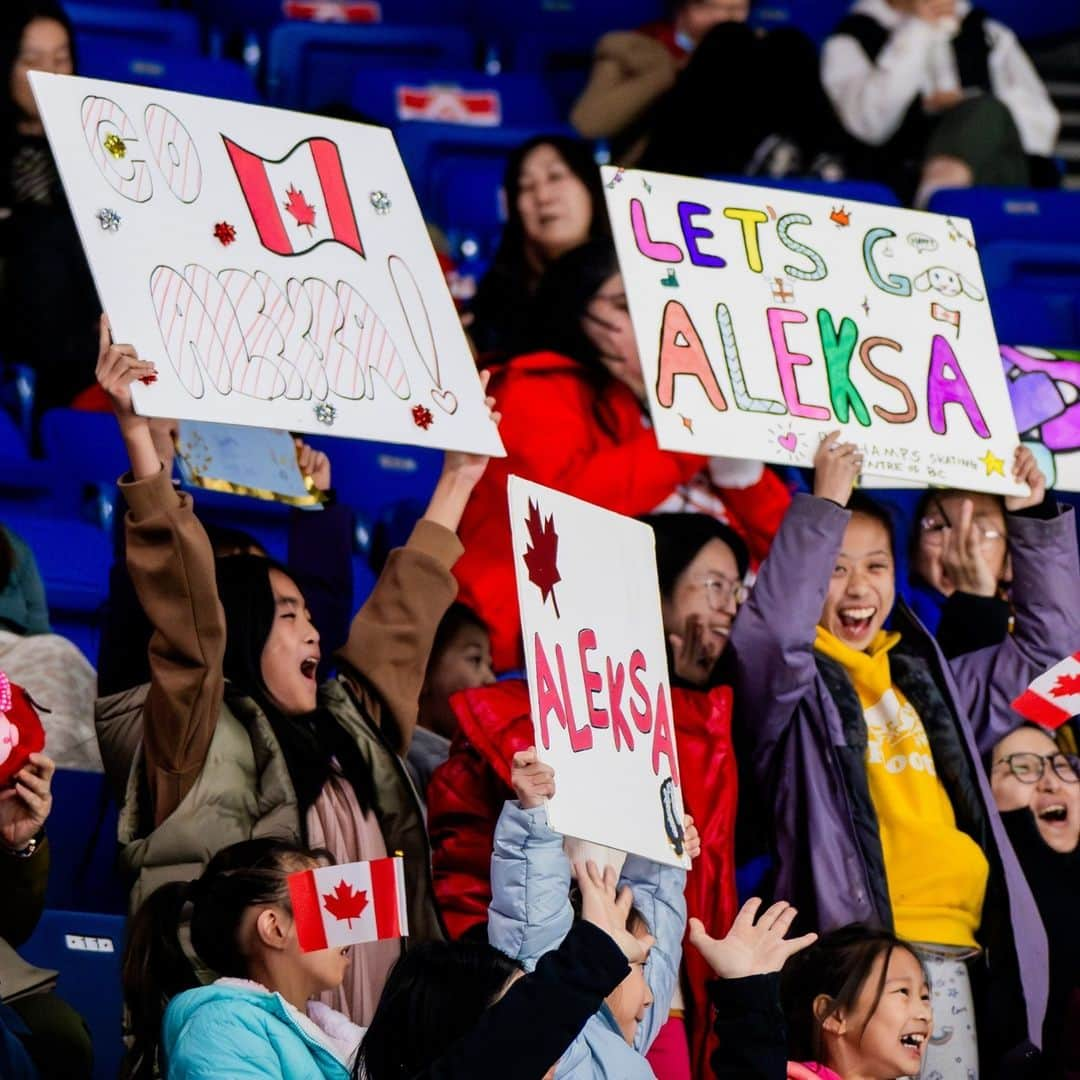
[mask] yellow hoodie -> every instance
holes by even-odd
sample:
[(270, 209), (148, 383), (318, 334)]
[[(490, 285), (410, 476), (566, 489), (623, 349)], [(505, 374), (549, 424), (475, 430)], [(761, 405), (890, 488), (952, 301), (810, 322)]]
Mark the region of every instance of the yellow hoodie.
[(920, 716), (892, 682), (888, 654), (901, 635), (880, 630), (866, 652), (854, 650), (819, 625), (814, 648), (844, 666), (864, 710), (868, 739), (866, 762), (869, 790), (877, 817), (896, 934), (908, 940), (942, 945), (975, 946), (989, 870), (985, 855), (972, 838), (957, 828), (953, 808), (936, 770), (931, 748)]

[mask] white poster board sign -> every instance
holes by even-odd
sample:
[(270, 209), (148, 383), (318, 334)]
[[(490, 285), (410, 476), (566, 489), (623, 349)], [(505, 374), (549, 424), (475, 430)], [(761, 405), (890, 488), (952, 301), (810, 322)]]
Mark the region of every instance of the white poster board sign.
[(926, 213), (740, 184), (604, 167), (605, 192), (659, 445), (669, 450), (744, 457), (779, 464), (809, 466), (822, 436), (837, 428), (863, 449), (867, 475), (1005, 493), (1021, 490), (1010, 475), (1018, 439), (1001, 368), (986, 290), (969, 222)]
[(101, 300), (112, 321), (114, 341), (130, 342), (158, 366), (157, 382), (135, 388), (136, 407), (143, 414), (331, 434), (493, 454), (504, 452), (487, 413), (477, 371), (398, 151), (388, 129), (138, 86), (31, 72), (31, 82)]
[(1032, 449), (1051, 487), (1061, 491), (1080, 492), (1080, 350), (1046, 349), (1030, 346), (1001, 345), (1001, 356), (1017, 425), (1022, 441)]
[(186, 484), (211, 490), (303, 507), (317, 507), (325, 498), (301, 472), (292, 435), (280, 430), (208, 423), (187, 420), (180, 423), (176, 443), (179, 464)]
[(683, 850), (683, 806), (652, 530), (645, 524), (511, 475), (508, 492), (514, 556), (536, 745), (539, 757), (556, 770), (556, 795), (547, 803), (550, 826), (558, 832), (676, 866), (689, 866)]

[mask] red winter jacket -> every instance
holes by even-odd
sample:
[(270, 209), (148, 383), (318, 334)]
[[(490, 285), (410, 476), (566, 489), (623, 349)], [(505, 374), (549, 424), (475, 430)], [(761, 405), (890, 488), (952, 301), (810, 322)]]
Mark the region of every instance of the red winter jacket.
[[(598, 386), (579, 363), (560, 354), (545, 352), (519, 356), (493, 369), (489, 390), (497, 399), (503, 418), (500, 430), (507, 452), (506, 458), (492, 460), (472, 496), (458, 531), (466, 553), (453, 568), (460, 585), (459, 599), (479, 613), (491, 629), (494, 668), (504, 671), (523, 667), (519, 619), (506, 488), (511, 473), (629, 516), (648, 513), (707, 466), (707, 457), (660, 450), (640, 404), (629, 389), (613, 378)], [(746, 489), (721, 489), (731, 525), (745, 538), (755, 564), (763, 558), (790, 501), (790, 494), (777, 476), (766, 468), (761, 481)]]
[[(485, 924), (491, 896), (490, 866), (496, 822), (506, 799), (515, 797), (509, 781), (513, 754), (534, 744), (527, 683), (509, 679), (489, 687), (463, 691), (451, 699), (460, 726), (447, 761), (433, 773), (427, 793), (436, 895), (450, 935), (455, 938)], [(673, 689), (672, 698), (684, 801), (701, 834), (702, 853), (688, 876), (686, 894), (688, 915), (702, 919), (711, 935), (722, 936), (729, 929), (737, 909), (734, 863), (734, 831), (738, 790), (737, 771), (731, 737), (732, 692), (727, 686), (707, 692)], [(713, 976), (697, 951), (688, 946), (684, 952), (687, 1018), (695, 1078), (709, 1076), (708, 1057), (712, 1047), (706, 984)]]

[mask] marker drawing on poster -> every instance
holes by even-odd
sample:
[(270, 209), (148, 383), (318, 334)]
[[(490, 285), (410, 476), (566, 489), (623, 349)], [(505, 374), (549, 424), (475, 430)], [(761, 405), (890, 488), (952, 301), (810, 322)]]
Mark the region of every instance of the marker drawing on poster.
[[(516, 575), (538, 757), (556, 770), (556, 794), (547, 804), (550, 827), (561, 833), (671, 865), (689, 867), (683, 844), (683, 805), (652, 530), (645, 524), (511, 475), (508, 494)], [(595, 541), (603, 535), (602, 553)]]
[(864, 451), (866, 474), (885, 479), (1009, 493), (1022, 490), (1011, 477), (1011, 461), (1019, 441), (1002, 372), (986, 290), (968, 222), (920, 212), (746, 185), (604, 167), (604, 187), (659, 445), (671, 450), (743, 457), (808, 467), (823, 436), (838, 427)]
[(497, 430), (488, 417), (477, 371), (392, 135), (386, 129), (133, 85), (32, 72), (31, 82), (81, 238), (116, 340), (131, 342), (158, 367), (154, 385), (134, 387), (136, 407), (143, 414), (364, 438), (499, 455), (503, 453)]

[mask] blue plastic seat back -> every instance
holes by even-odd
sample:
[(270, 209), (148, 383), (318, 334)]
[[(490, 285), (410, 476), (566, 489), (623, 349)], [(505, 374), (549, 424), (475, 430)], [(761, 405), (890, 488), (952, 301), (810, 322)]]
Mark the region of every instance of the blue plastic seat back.
[(537, 30), (566, 34), (578, 40), (593, 41), (608, 30), (631, 30), (664, 17), (666, 4), (661, 0), (520, 0), (512, 5), (500, 0), (472, 0), (473, 17), (477, 26), (494, 35), (504, 35)]
[(19, 951), (26, 960), (39, 966), (58, 970), (60, 974), (56, 992), (86, 1020), (94, 1045), (94, 1080), (116, 1080), (123, 1055), (121, 966), (125, 935), (125, 918), (118, 914), (95, 914), (46, 909), (32, 937)]
[(367, 69), (358, 74), (353, 87), (352, 104), (357, 110), (388, 126), (416, 122), (445, 122), (470, 127), (557, 123), (561, 120), (549, 91), (542, 78), (535, 74), (504, 74), (492, 76), (467, 68), (417, 68)]
[(270, 37), (267, 65), (267, 92), (273, 104), (305, 110), (315, 110), (328, 104), (350, 102), (357, 72), (366, 68), (413, 66), (467, 66), (474, 60), (474, 39), (465, 29), (454, 27), (348, 26), (293, 22), (277, 25)]
[(250, 72), (239, 62), (193, 55), (182, 49), (117, 45), (94, 38), (79, 55), (80, 74), (120, 82), (129, 82), (171, 90), (256, 104), (260, 99)]
[(821, 43), (829, 36), (850, 8), (850, 0), (769, 0), (752, 6), (750, 22), (766, 29), (793, 27), (802, 31), (816, 42)]
[(499, 193), (507, 157), (519, 145), (538, 134), (574, 134), (571, 129), (557, 125), (533, 127), (469, 128), (457, 124), (403, 124), (396, 133), (397, 143), (423, 209), (429, 219), (448, 229), (470, 224), (492, 228), (503, 220)]
[(179, 48), (196, 54), (200, 47), (201, 30), (197, 18), (186, 12), (120, 7), (101, 4), (65, 3), (65, 8), (76, 30), (77, 46), (80, 51), (103, 44), (129, 43), (133, 45)]
[(985, 244), (1006, 241), (1029, 243), (1080, 243), (1080, 192), (1057, 190), (988, 187), (940, 190), (932, 198), (928, 207), (932, 212), (969, 218), (972, 223), (976, 241), (981, 250)]
[(996, 334), (999, 342), (1006, 344), (1028, 344), (1051, 348), (1073, 348), (1080, 340), (1080, 307), (1077, 296), (1071, 293), (1050, 292), (1037, 288), (1014, 285), (990, 288), (989, 295)]
[(1044, 243), (1000, 242), (979, 245), (979, 254), (985, 280), (989, 288), (1011, 285), (1017, 285), (1080, 296), (1080, 243), (1064, 244)]

